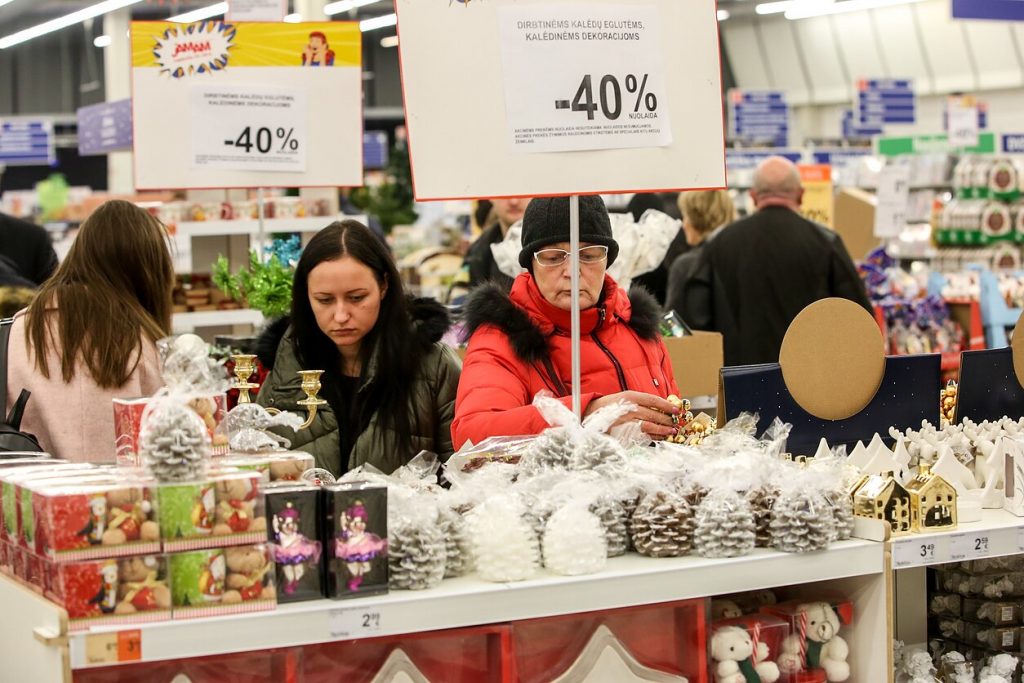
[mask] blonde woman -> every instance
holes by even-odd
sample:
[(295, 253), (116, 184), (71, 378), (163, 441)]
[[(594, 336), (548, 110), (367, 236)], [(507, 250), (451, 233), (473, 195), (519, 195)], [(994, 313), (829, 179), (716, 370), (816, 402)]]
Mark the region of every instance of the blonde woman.
[(703, 245), (715, 235), (719, 229), (733, 222), (736, 217), (735, 206), (727, 190), (712, 190), (680, 193), (678, 203), (683, 219), (683, 231), (691, 250), (677, 258), (670, 267), (665, 306), (666, 311), (675, 310), (691, 326), (700, 329), (702, 321), (693, 312), (687, 310), (683, 297), (686, 282), (694, 275), (699, 264)]

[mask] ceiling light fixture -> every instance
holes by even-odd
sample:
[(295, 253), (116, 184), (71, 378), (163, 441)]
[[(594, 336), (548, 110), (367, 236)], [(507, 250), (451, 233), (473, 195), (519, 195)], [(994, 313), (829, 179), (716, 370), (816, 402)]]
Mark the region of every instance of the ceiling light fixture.
[(302, 23), (302, 16), (298, 13), (291, 13), (283, 17), (283, 21), (286, 23)]
[(381, 39), (380, 44), (382, 48), (392, 48), (397, 47), (399, 43), (399, 39), (397, 35), (392, 36), (388, 36)]
[(225, 14), (228, 9), (228, 2), (220, 2), (212, 5), (169, 17), (166, 21), (181, 23), (191, 23), (208, 19)]
[(729, 10), (722, 9), (718, 9), (717, 12), (717, 19), (719, 22), (727, 20), (730, 16)]
[(394, 26), (397, 24), (397, 13), (392, 13), (360, 21), (360, 30), (363, 32)]
[(373, 4), (381, 0), (341, 0), (339, 1), (330, 3), (324, 6), (322, 11), (325, 15), (330, 16)]
[(81, 23), (85, 20), (103, 15), (141, 2), (141, 0), (107, 0), (71, 13), (5, 36), (0, 39), (0, 49), (6, 49), (44, 35)]
[(785, 17), (790, 20), (795, 20), (837, 14), (881, 8), (915, 3), (921, 0), (843, 0), (845, 1), (821, 5), (806, 5), (799, 3), (788, 9), (785, 13)]
[(112, 40), (111, 36), (107, 35), (101, 35), (94, 38), (93, 43), (95, 47), (99, 48), (103, 48), (107, 47), (112, 44)]
[(755, 12), (759, 15), (766, 15), (785, 12), (794, 4), (794, 0), (783, 0), (781, 1), (762, 3), (755, 6)]

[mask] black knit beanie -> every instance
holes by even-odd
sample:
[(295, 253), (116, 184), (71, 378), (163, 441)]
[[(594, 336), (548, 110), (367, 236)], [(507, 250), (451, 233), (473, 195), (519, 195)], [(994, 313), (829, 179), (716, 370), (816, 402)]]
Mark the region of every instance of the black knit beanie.
[[(543, 197), (531, 200), (524, 214), (522, 230), (522, 249), (519, 256), (519, 264), (532, 272), (533, 257), (535, 252), (551, 244), (570, 241), (569, 197)], [(606, 207), (600, 195), (579, 196), (579, 242), (608, 246), (607, 266), (611, 266), (617, 257), (619, 246), (612, 236), (611, 224)]]

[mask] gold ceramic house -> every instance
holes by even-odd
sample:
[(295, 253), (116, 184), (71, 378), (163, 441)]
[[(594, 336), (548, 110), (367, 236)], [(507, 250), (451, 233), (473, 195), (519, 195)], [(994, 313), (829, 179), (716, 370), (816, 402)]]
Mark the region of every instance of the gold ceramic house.
[(893, 536), (908, 533), (912, 530), (911, 511), (911, 495), (894, 477), (893, 472), (882, 475), (871, 475), (854, 494), (854, 512), (857, 516), (889, 522)]
[(940, 476), (931, 472), (929, 465), (921, 464), (917, 475), (907, 486), (911, 499), (911, 522), (913, 531), (919, 532), (957, 528), (957, 493), (954, 487)]

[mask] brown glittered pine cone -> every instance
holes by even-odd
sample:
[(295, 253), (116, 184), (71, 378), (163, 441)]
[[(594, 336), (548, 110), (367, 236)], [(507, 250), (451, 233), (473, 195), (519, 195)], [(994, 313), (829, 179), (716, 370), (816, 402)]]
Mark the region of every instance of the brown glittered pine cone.
[(770, 547), (771, 541), (770, 525), (772, 508), (778, 493), (778, 489), (768, 486), (763, 486), (750, 490), (747, 494), (747, 499), (751, 506), (754, 517), (756, 535), (755, 546), (765, 548)]
[(590, 506), (590, 511), (596, 515), (604, 527), (607, 541), (607, 557), (614, 557), (621, 556), (628, 550), (629, 542), (629, 535), (627, 527), (628, 518), (625, 510), (619, 502), (609, 497), (601, 497)]
[(819, 491), (798, 490), (780, 494), (775, 503), (770, 527), (772, 538), (772, 547), (783, 552), (798, 553), (811, 552), (826, 549), (830, 543), (835, 533), (835, 522), (831, 505)]
[(673, 490), (663, 490), (646, 495), (641, 501), (634, 512), (630, 525), (632, 542), (638, 553), (653, 557), (676, 557), (686, 555), (692, 550), (695, 522), (692, 508), (686, 499)]

